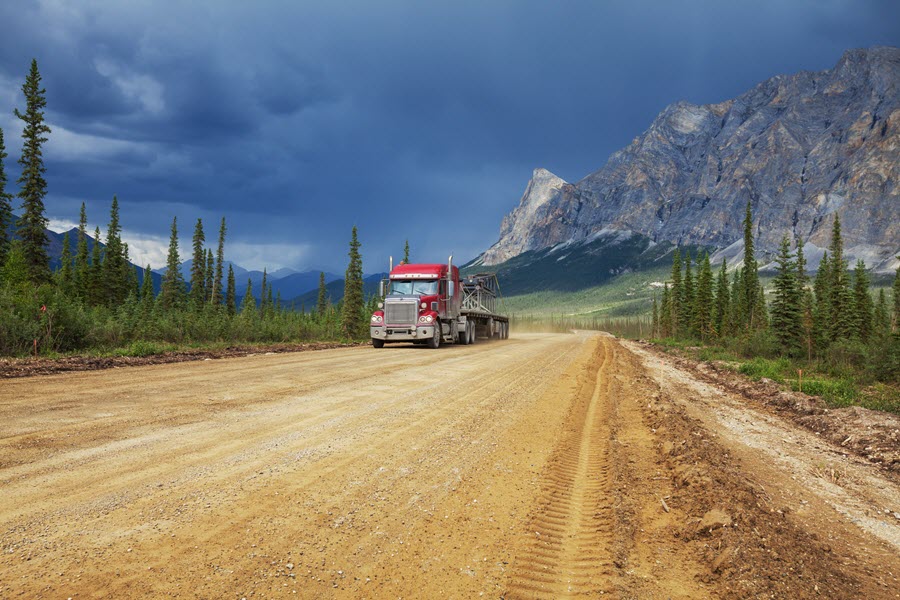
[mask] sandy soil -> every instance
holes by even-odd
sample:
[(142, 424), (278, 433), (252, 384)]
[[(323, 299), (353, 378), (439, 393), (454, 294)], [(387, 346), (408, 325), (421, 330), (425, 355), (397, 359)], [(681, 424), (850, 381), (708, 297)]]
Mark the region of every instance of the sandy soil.
[(420, 347), (349, 348), (0, 380), (0, 598), (184, 597), (217, 598), (327, 597), (356, 598), (555, 598), (584, 595), (618, 598), (894, 598), (900, 590), (900, 488), (876, 466), (728, 389), (712, 384), (646, 349), (605, 336), (528, 334), (505, 341), (431, 351)]

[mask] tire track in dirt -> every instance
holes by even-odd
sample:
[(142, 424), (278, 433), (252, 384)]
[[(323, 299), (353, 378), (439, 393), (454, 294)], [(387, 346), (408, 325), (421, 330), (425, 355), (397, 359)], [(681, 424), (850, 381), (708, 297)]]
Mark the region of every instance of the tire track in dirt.
[(570, 416), (569, 431), (552, 458), (544, 478), (537, 510), (532, 516), (515, 562), (506, 598), (557, 598), (588, 594), (612, 593), (615, 573), (613, 542), (614, 513), (611, 503), (611, 431), (610, 382), (611, 354), (608, 344), (601, 343), (579, 389), (579, 396)]

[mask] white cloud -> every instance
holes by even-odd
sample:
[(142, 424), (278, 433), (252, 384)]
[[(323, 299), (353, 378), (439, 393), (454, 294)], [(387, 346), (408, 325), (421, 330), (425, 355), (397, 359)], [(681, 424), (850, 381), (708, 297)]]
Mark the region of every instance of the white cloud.
[(81, 161), (88, 160), (105, 159), (126, 153), (138, 153), (146, 155), (149, 161), (154, 153), (148, 145), (135, 142), (73, 132), (58, 124), (48, 123), (52, 131), (48, 138), (46, 145), (47, 156), (53, 158), (61, 160), (76, 160)]
[(132, 72), (108, 59), (98, 57), (94, 62), (94, 66), (98, 73), (109, 79), (125, 97), (139, 102), (145, 111), (154, 115), (160, 114), (165, 108), (163, 93), (164, 89), (162, 84), (154, 78), (148, 75)]
[(236, 242), (226, 245), (226, 258), (245, 268), (253, 270), (261, 270), (265, 268), (271, 271), (283, 267), (300, 268), (309, 257), (313, 248), (309, 243), (289, 244), (254, 244), (243, 242)]
[(58, 233), (63, 233), (73, 228), (77, 228), (78, 223), (65, 219), (61, 219), (49, 218), (47, 228), (52, 231)]
[[(129, 255), (131, 262), (139, 266), (144, 267), (148, 264), (154, 269), (158, 269), (164, 267), (167, 259), (169, 239), (158, 236), (137, 233), (122, 230), (122, 239), (128, 245)], [(182, 256), (183, 260), (187, 257)]]

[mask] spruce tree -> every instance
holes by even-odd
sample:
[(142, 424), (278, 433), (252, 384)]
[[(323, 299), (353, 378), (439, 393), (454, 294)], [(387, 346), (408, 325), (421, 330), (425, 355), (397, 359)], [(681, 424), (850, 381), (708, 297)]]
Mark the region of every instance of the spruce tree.
[(214, 291), (213, 287), (214, 283), (215, 267), (215, 261), (213, 253), (211, 249), (207, 249), (206, 257), (205, 280), (204, 287), (206, 294), (205, 300), (207, 303), (211, 303), (213, 299)]
[(892, 289), (893, 312), (892, 323), (892, 331), (896, 333), (900, 334), (900, 265), (898, 265), (897, 271), (896, 271)]
[(716, 285), (714, 327), (716, 335), (721, 338), (728, 335), (728, 320), (730, 312), (730, 298), (727, 271), (727, 260), (723, 258), (723, 261), (718, 275)]
[(174, 217), (171, 229), (170, 241), (167, 258), (167, 270), (163, 278), (160, 292), (157, 302), (162, 311), (170, 311), (181, 307), (185, 297), (185, 288), (184, 279), (180, 269), (180, 260), (178, 244), (177, 217)]
[(740, 322), (745, 330), (761, 327), (761, 324), (754, 322), (754, 316), (761, 314), (756, 304), (763, 301), (758, 292), (759, 288), (758, 265), (755, 257), (751, 201), (747, 201), (744, 224), (744, 255), (743, 268), (741, 274), (743, 296), (741, 306)]
[(9, 250), (10, 239), (8, 231), (12, 223), (12, 194), (6, 192), (7, 176), (5, 172), (4, 160), (8, 155), (5, 150), (3, 131), (0, 127), (0, 265), (1, 267)]
[(655, 292), (652, 298), (651, 311), (651, 329), (650, 338), (658, 338), (659, 323), (659, 313), (656, 295), (655, 296)]
[(316, 310), (317, 315), (321, 317), (325, 315), (328, 307), (328, 298), (324, 272), (320, 272)]
[(267, 312), (267, 290), (268, 286), (267, 279), (267, 269), (264, 267), (263, 275), (261, 285), (260, 299), (259, 306), (259, 311), (261, 316), (265, 317)]
[(808, 282), (807, 268), (807, 264), (805, 256), (804, 243), (801, 237), (797, 236), (795, 239), (796, 247), (797, 282), (799, 289), (803, 290), (806, 286)]
[(803, 337), (802, 342), (807, 355), (807, 360), (811, 361), (816, 340), (815, 335), (816, 331), (815, 326), (815, 318), (813, 294), (809, 289), (804, 288), (802, 291), (802, 321)]
[(143, 275), (143, 280), (140, 295), (140, 311), (143, 319), (149, 318), (152, 312), (154, 304), (154, 296), (152, 276), (152, 271), (149, 263), (144, 270)]
[(236, 313), (235, 278), (232, 265), (230, 263), (227, 280), (227, 285), (225, 297), (225, 304), (228, 315), (232, 316)]
[(119, 221), (119, 209), (116, 196), (114, 196), (112, 202), (106, 242), (105, 254), (101, 273), (103, 289), (103, 296), (102, 303), (110, 307), (118, 307), (125, 301), (131, 288), (130, 269), (125, 254), (126, 250), (121, 239), (121, 227)]
[(694, 306), (696, 294), (694, 287), (694, 279), (692, 269), (692, 262), (690, 252), (686, 251), (684, 259), (684, 264), (685, 270), (682, 285), (682, 297), (680, 303), (678, 320), (682, 330), (682, 335), (689, 337), (699, 334), (694, 328)]
[(410, 260), (409, 251), (410, 251), (408, 239), (405, 241), (403, 262), (408, 264)]
[(241, 315), (249, 318), (256, 308), (256, 306), (252, 291), (252, 280), (248, 278), (247, 288), (241, 304)]
[(765, 299), (765, 292), (764, 287), (761, 282), (758, 286), (756, 295), (757, 301), (754, 306), (754, 309), (752, 315), (752, 321), (757, 330), (765, 330), (769, 325), (769, 319), (767, 307)]
[(266, 305), (267, 314), (273, 314), (276, 310), (276, 306), (273, 300), (273, 286), (270, 282), (267, 292)]
[(878, 299), (873, 312), (873, 333), (876, 338), (886, 338), (890, 333), (890, 317), (887, 304), (885, 291), (882, 287), (879, 291)]
[(74, 280), (73, 275), (73, 268), (70, 243), (69, 231), (64, 234), (62, 242), (61, 265), (58, 274), (58, 284), (62, 292), (68, 296), (72, 293)]
[(87, 297), (89, 305), (98, 306), (103, 303), (104, 295), (103, 277), (102, 266), (104, 254), (100, 242), (100, 229), (96, 226), (94, 234), (94, 241), (91, 254), (91, 261), (88, 273)]
[(730, 312), (728, 320), (729, 325), (728, 334), (733, 336), (742, 333), (744, 329), (746, 310), (746, 296), (743, 285), (743, 269), (739, 268), (733, 272), (732, 280), (729, 295), (731, 300), (730, 307)]
[(356, 225), (352, 230), (349, 252), (348, 251), (349, 261), (345, 276), (345, 285), (341, 321), (341, 326), (344, 334), (350, 338), (362, 337), (364, 333), (363, 310), (364, 301), (363, 296), (362, 261), (360, 250), (361, 245), (358, 240)]
[(675, 248), (673, 255), (673, 262), (671, 275), (672, 285), (670, 292), (669, 307), (671, 314), (671, 334), (673, 337), (679, 335), (682, 325), (680, 318), (684, 296), (682, 281), (682, 262), (679, 248)]
[(220, 226), (216, 258), (215, 274), (213, 282), (212, 303), (218, 307), (224, 302), (223, 285), (224, 255), (224, 247), (226, 231), (226, 222), (225, 217), (222, 217)]
[(48, 242), (46, 231), (48, 221), (44, 214), (44, 198), (47, 192), (47, 184), (44, 178), (45, 169), (42, 156), (42, 144), (48, 140), (43, 135), (52, 131), (44, 122), (45, 94), (46, 90), (41, 88), (41, 79), (36, 60), (32, 60), (30, 72), (22, 88), (26, 103), (25, 113), (20, 113), (18, 109), (14, 109), (15, 116), (24, 122), (22, 137), (24, 141), (22, 153), (18, 162), (22, 167), (21, 174), (17, 182), (21, 184), (18, 196), (22, 201), (22, 214), (17, 223), (17, 231), (28, 268), (29, 280), (36, 285), (50, 281), (49, 259), (46, 248)]
[(776, 258), (776, 275), (773, 280), (774, 294), (771, 311), (771, 320), (773, 332), (778, 341), (783, 353), (790, 355), (797, 355), (801, 347), (803, 336), (803, 326), (802, 301), (797, 280), (797, 265), (791, 250), (789, 237), (786, 233), (782, 239), (778, 254)]
[(206, 253), (204, 248), (205, 236), (202, 223), (202, 219), (198, 218), (195, 227), (192, 239), (192, 259), (189, 296), (192, 308), (199, 309), (203, 304), (207, 296), (205, 288), (206, 282)]
[(664, 283), (661, 301), (660, 310), (659, 325), (660, 331), (659, 335), (663, 338), (671, 337), (672, 333), (672, 315), (673, 315), (671, 295), (669, 288), (668, 283)]
[(696, 291), (696, 298), (694, 303), (695, 311), (693, 322), (695, 331), (703, 341), (707, 341), (714, 335), (713, 318), (714, 301), (713, 292), (713, 276), (708, 253), (704, 253), (699, 263)]
[(854, 298), (855, 328), (856, 326), (855, 336), (863, 342), (868, 342), (873, 333), (874, 305), (869, 291), (870, 281), (863, 261), (858, 259), (854, 273), (854, 288), (853, 292)]
[(73, 276), (75, 293), (79, 298), (83, 299), (87, 298), (87, 292), (89, 267), (87, 237), (86, 230), (87, 224), (85, 204), (86, 203), (82, 202), (80, 212), (77, 243)]
[(831, 314), (831, 289), (830, 285), (831, 269), (828, 253), (826, 250), (821, 260), (814, 280), (813, 287), (815, 299), (814, 306), (814, 337), (816, 349), (825, 349), (830, 342)]
[(831, 340), (848, 339), (852, 337), (857, 329), (856, 324), (856, 316), (853, 304), (853, 297), (850, 286), (849, 273), (846, 262), (843, 256), (843, 245), (839, 215), (835, 214), (832, 231), (832, 240), (829, 249), (831, 253), (829, 280), (830, 301), (829, 312), (830, 317), (829, 330)]

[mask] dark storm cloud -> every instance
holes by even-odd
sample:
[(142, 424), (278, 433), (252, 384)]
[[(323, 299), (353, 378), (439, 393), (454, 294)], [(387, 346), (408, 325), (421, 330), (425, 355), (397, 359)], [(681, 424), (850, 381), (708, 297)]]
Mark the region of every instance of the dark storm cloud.
[[(418, 257), (437, 259), (452, 251), (467, 260), (495, 240), (501, 217), (515, 205), (534, 167), (546, 167), (570, 181), (584, 177), (643, 130), (663, 107), (682, 98), (702, 104), (728, 99), (774, 74), (830, 68), (846, 48), (899, 43), (900, 2), (801, 2), (501, 2), (447, 4), (406, 2), (126, 3), (113, 2), (6, 4), (0, 7), (0, 81), (20, 85), (32, 56), (38, 59), (48, 93), (48, 117), (58, 128), (48, 152), (49, 210), (55, 218), (74, 219), (80, 197), (101, 223), (112, 194), (119, 194), (126, 229), (166, 237), (173, 213), (185, 225), (200, 216), (211, 225), (226, 214), (235, 248), (282, 248), (266, 260), (270, 264), (343, 270), (350, 226), (359, 224), (367, 270), (375, 270), (409, 238)], [(313, 250), (293, 253), (283, 251), (293, 244)]]

